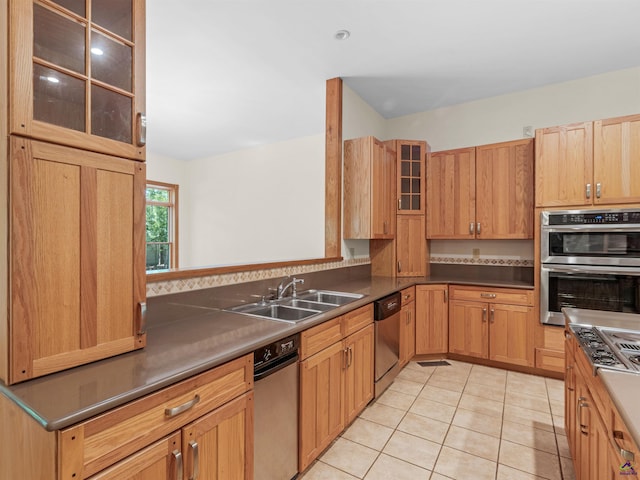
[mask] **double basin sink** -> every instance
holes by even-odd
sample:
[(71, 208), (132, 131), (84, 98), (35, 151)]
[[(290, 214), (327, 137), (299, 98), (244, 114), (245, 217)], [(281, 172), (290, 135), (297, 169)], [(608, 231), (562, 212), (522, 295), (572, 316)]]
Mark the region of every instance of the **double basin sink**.
[(329, 311), (340, 306), (345, 305), (363, 297), (365, 295), (359, 294), (322, 290), (309, 290), (297, 294), (296, 297), (286, 297), (281, 299), (269, 301), (265, 301), (228, 308), (227, 311), (274, 320), (294, 323), (301, 321), (318, 314)]

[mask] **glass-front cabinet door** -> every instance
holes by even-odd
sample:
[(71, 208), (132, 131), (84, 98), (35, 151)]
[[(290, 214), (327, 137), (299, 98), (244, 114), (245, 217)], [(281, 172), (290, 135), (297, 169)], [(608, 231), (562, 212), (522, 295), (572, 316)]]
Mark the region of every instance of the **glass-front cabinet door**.
[(145, 159), (145, 105), (144, 0), (10, 0), (10, 67), (11, 133), (18, 134), (84, 149), (140, 160)]
[(397, 140), (396, 148), (398, 180), (397, 188), (398, 196), (398, 214), (415, 214), (424, 213), (425, 204), (424, 161), (424, 157), (426, 149), (426, 142), (420, 141), (415, 141)]

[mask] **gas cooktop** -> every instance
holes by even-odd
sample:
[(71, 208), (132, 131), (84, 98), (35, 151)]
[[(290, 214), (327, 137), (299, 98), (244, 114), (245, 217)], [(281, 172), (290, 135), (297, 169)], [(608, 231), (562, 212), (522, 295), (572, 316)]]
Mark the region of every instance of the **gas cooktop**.
[(572, 324), (568, 326), (574, 333), (594, 368), (604, 368), (625, 371), (640, 374), (640, 332), (631, 330), (618, 329), (606, 327), (600, 327)]

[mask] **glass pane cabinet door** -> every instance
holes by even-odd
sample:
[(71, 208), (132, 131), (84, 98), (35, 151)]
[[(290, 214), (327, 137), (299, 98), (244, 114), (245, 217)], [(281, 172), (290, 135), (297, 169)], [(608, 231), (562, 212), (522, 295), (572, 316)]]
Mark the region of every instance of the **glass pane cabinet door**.
[(425, 142), (404, 142), (400, 141), (398, 152), (398, 171), (400, 172), (398, 180), (398, 213), (422, 213), (424, 209), (424, 198), (423, 159), (426, 148)]
[[(11, 132), (75, 147), (141, 160), (145, 157), (143, 128), (144, 96), (144, 0), (13, 0), (23, 6), (11, 10), (11, 44), (19, 46), (10, 55), (14, 88), (11, 92)], [(26, 79), (32, 79), (31, 89)]]

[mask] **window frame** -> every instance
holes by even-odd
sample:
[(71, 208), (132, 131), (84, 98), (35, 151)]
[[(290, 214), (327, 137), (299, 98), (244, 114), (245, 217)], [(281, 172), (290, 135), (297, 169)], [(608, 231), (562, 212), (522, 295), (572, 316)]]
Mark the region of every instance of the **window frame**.
[[(147, 179), (145, 187), (145, 212), (147, 206), (165, 206), (169, 208), (169, 230), (168, 234), (169, 240), (169, 252), (170, 264), (168, 269), (175, 269), (179, 268), (179, 192), (179, 185), (156, 181)], [(146, 199), (146, 191), (150, 188), (162, 189), (169, 191), (169, 202), (164, 202)], [(150, 244), (163, 244), (166, 242), (146, 242), (146, 223), (145, 221), (145, 247)], [(146, 270), (147, 274), (155, 272), (155, 270)], [(146, 264), (146, 247), (145, 249), (145, 266)], [(166, 270), (157, 270), (160, 272)]]

